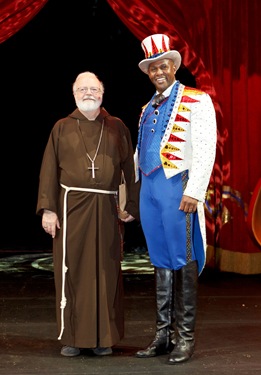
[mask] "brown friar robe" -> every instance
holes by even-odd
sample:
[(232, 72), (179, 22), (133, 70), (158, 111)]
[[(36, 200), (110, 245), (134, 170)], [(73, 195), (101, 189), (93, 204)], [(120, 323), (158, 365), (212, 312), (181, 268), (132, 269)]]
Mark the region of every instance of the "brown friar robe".
[[(109, 115), (109, 113), (102, 107), (100, 114), (94, 121), (90, 121), (77, 109), (67, 117), (58, 121), (53, 127), (44, 153), (40, 173), (38, 199), (36, 212), (40, 215), (44, 208), (58, 213), (61, 227), (53, 241), (53, 255), (58, 333), (61, 344), (82, 348), (109, 347), (115, 345), (124, 336), (123, 290), (121, 268), (121, 237), (115, 195), (74, 190), (69, 191), (66, 200), (66, 218), (63, 213), (65, 188), (60, 185), (68, 187), (97, 189), (109, 191), (117, 191), (121, 180), (121, 169), (125, 174), (128, 194), (126, 210), (138, 220), (138, 207), (139, 187), (135, 180), (132, 142), (129, 130), (120, 119)], [(93, 178), (89, 156), (94, 159), (100, 139), (100, 144), (94, 164), (95, 168)], [(66, 235), (63, 239), (64, 220), (66, 220)], [(102, 123), (105, 125), (101, 136)], [(66, 247), (66, 257), (62, 256)], [(68, 270), (63, 273), (63, 267)]]

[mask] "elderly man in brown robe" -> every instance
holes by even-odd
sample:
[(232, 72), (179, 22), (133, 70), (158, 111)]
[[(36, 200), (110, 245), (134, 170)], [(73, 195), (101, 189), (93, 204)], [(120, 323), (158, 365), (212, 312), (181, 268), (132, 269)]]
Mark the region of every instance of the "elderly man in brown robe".
[(124, 215), (120, 217), (125, 223), (139, 218), (138, 214), (139, 186), (135, 181), (132, 140), (129, 129), (119, 118), (111, 116), (101, 105), (103, 99), (104, 85), (93, 72), (85, 72), (78, 75), (73, 85), (73, 93), (77, 107), (70, 115), (56, 122), (51, 132), (43, 157), (40, 173), (37, 207), (36, 212), (42, 216), (42, 227), (53, 237), (53, 255), (58, 333), (58, 338), (62, 344), (61, 354), (65, 356), (75, 356), (80, 354), (82, 348), (89, 348), (97, 355), (107, 355), (112, 353), (112, 347), (124, 337), (123, 291), (121, 267), (121, 234), (118, 215), (117, 194), (123, 170), (128, 194)]

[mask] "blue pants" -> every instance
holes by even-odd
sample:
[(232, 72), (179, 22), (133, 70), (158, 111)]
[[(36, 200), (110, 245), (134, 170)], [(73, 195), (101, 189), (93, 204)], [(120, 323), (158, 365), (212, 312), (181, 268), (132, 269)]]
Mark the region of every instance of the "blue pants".
[(187, 170), (167, 180), (161, 167), (148, 176), (142, 175), (140, 198), (140, 211), (141, 223), (147, 244), (148, 249), (151, 262), (155, 267), (176, 270), (180, 269), (189, 262), (193, 260), (198, 260), (197, 257), (204, 258), (204, 252), (202, 239), (199, 225), (197, 212), (192, 214), (185, 213), (179, 210), (180, 203), (188, 176)]

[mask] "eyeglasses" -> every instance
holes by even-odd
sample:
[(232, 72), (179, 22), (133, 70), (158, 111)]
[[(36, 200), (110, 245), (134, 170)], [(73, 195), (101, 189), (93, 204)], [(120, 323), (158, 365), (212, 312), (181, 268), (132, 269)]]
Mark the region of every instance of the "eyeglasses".
[(89, 87), (91, 88), (85, 87), (80, 87), (78, 88), (74, 91), (81, 94), (85, 94), (89, 91), (87, 90), (90, 90), (91, 94), (97, 94), (102, 91), (101, 90), (101, 89), (97, 87)]

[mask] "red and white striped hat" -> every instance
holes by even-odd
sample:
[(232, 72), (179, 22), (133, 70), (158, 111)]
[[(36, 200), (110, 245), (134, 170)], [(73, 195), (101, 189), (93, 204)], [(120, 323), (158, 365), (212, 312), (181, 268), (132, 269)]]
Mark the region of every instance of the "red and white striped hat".
[(145, 53), (145, 59), (141, 61), (138, 65), (141, 70), (148, 75), (148, 68), (151, 63), (156, 61), (160, 59), (165, 59), (165, 58), (173, 60), (177, 71), (181, 64), (181, 56), (179, 52), (175, 50), (170, 50), (169, 45), (169, 36), (162, 34), (155, 34), (145, 38), (142, 42), (141, 45)]

